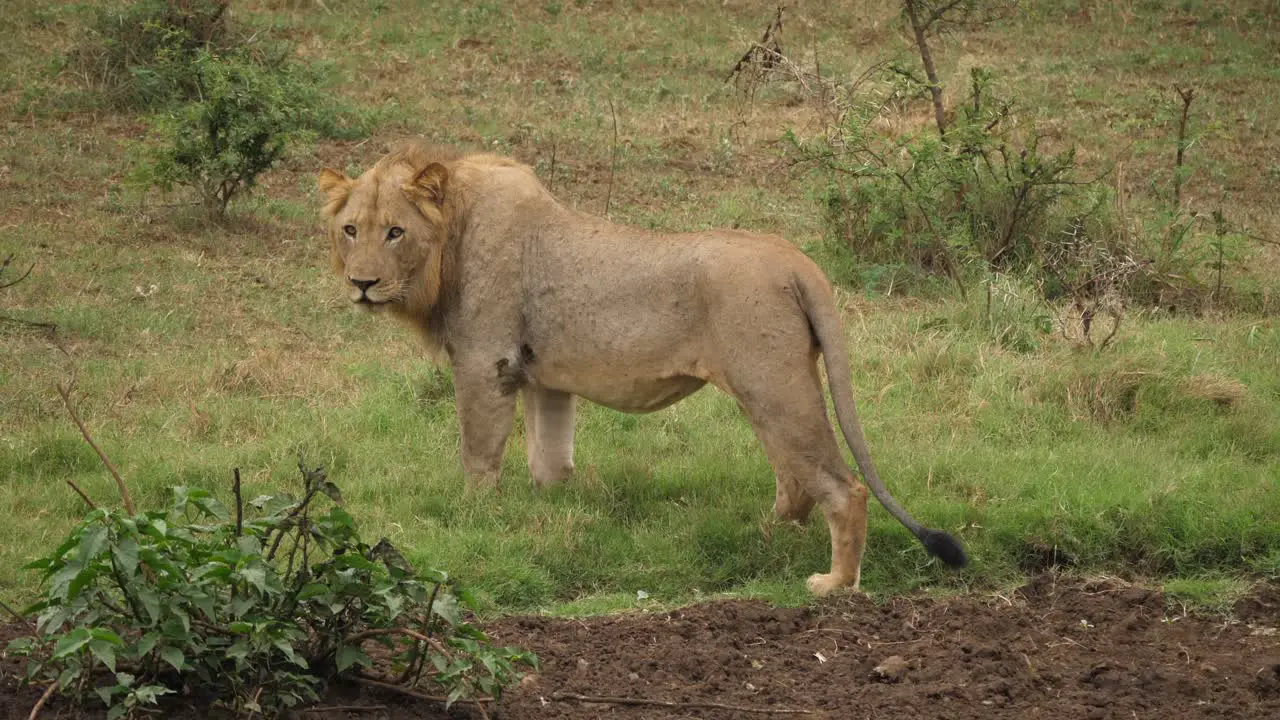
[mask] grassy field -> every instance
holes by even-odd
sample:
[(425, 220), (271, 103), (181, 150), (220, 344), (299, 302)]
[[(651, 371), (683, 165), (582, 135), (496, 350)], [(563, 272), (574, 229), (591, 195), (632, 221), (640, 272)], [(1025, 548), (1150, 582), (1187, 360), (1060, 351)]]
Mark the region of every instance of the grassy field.
[[(578, 477), (550, 493), (532, 493), (517, 425), (499, 497), (464, 500), (450, 382), (397, 327), (349, 308), (328, 268), (313, 176), (324, 165), (363, 170), (390, 140), (409, 135), (510, 153), (535, 166), (560, 196), (581, 209), (602, 212), (608, 194), (614, 220), (670, 230), (730, 225), (781, 233), (806, 246), (823, 236), (815, 197), (822, 181), (779, 162), (778, 141), (784, 131), (819, 132), (823, 114), (798, 88), (771, 84), (749, 101), (723, 78), (774, 12), (771, 3), (467, 2), (234, 2), (235, 13), (294, 39), (300, 57), (331, 65), (332, 88), (364, 112), (372, 137), (302, 147), (219, 227), (205, 222), (181, 195), (142, 198), (122, 187), (128, 149), (144, 137), (136, 115), (95, 105), (81, 78), (57, 68), (85, 14), (74, 6), (21, 0), (6, 4), (6, 19), (19, 28), (0, 49), (0, 252), (35, 268), (25, 283), (0, 291), (0, 315), (56, 323), (76, 368), (82, 414), (143, 505), (161, 503), (170, 484), (200, 485), (229, 494), (231, 468), (241, 468), (252, 493), (294, 484), (298, 453), (327, 466), (369, 536), (388, 535), (414, 561), (447, 569), (474, 586), (489, 609), (590, 612), (733, 593), (803, 603), (803, 578), (826, 567), (829, 547), (822, 521), (799, 528), (772, 521), (773, 476), (743, 417), (731, 400), (708, 390), (656, 415), (631, 416), (585, 405), (579, 419)], [(1078, 571), (1153, 579), (1195, 598), (1221, 598), (1255, 578), (1280, 578), (1280, 333), (1273, 315), (1216, 311), (1197, 318), (1133, 309), (1112, 348), (1094, 354), (1034, 328), (1056, 311), (1006, 280), (997, 287), (989, 318), (982, 293), (926, 299), (843, 294), (855, 383), (870, 445), (888, 485), (916, 517), (959, 534), (974, 561), (962, 574), (942, 570), (884, 511), (873, 509), (863, 586), (872, 593), (1000, 587), (1059, 559)], [(992, 65), (1026, 105), (1040, 109), (1059, 141), (1078, 143), (1087, 168), (1122, 163), (1139, 225), (1168, 195), (1175, 82), (1200, 87), (1187, 203), (1222, 208), (1259, 238), (1280, 237), (1280, 160), (1273, 151), (1280, 132), (1280, 11), (1273, 2), (1038, 2), (1007, 23), (946, 38), (936, 49), (947, 80), (962, 79), (973, 65)], [(0, 322), (0, 512), (0, 597), (22, 600), (33, 588), (18, 566), (55, 543), (84, 510), (62, 481), (72, 479), (102, 503), (114, 499), (113, 484), (65, 414), (54, 388), (74, 365), (37, 330)], [(890, 2), (800, 3), (788, 20), (787, 48), (835, 75), (854, 75), (880, 57), (912, 58)], [(1263, 277), (1280, 266), (1273, 247), (1259, 242), (1246, 270)], [(613, 99), (618, 119), (618, 163), (609, 189)], [(930, 121), (923, 104), (896, 118), (904, 129)]]

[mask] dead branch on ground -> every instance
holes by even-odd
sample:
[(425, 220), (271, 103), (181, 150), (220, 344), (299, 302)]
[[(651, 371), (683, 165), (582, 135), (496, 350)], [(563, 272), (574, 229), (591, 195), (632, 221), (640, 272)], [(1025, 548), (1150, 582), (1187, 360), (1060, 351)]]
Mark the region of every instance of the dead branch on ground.
[[(85, 440), (96, 453), (115, 481), (119, 490), (124, 508), (131, 515), (136, 514), (135, 507), (126, 484), (116, 468), (109, 458), (93, 438), (80, 416), (72, 397), (75, 387), (78, 372), (73, 365), (73, 372), (70, 381), (65, 385), (60, 383), (56, 386), (59, 394), (68, 413)], [(70, 358), (69, 353), (59, 345), (59, 349)], [(84, 494), (80, 493), (83, 499), (92, 504)]]
[(1185, 152), (1189, 147), (1186, 137), (1190, 106), (1195, 97), (1195, 88), (1184, 89), (1175, 84), (1174, 89), (1182, 101), (1182, 105), (1178, 131), (1174, 175), (1174, 185), (1175, 207), (1181, 209), (1182, 186), (1185, 179), (1182, 172)]
[(605, 216), (608, 217), (610, 209), (612, 191), (616, 166), (617, 154), (618, 130), (617, 118), (616, 111), (611, 96), (608, 101), (611, 112), (613, 124), (613, 140), (612, 144), (610, 168), (606, 199), (605, 212)]
[[(31, 274), (35, 266), (35, 262), (31, 264), (26, 271), (16, 278), (9, 281), (3, 281), (3, 277), (8, 270), (13, 261), (13, 255), (9, 254), (0, 263), (0, 290), (11, 288), (26, 280)], [(0, 322), (4, 322), (22, 326), (45, 330), (52, 336), (56, 333), (57, 325), (52, 323), (28, 320), (0, 314)]]
[(686, 709), (698, 708), (727, 710), (740, 713), (771, 714), (812, 714), (811, 710), (801, 709), (769, 708), (738, 706), (712, 702), (695, 701), (681, 702), (641, 698), (631, 698), (600, 696), (590, 696), (560, 691), (556, 691), (550, 696), (550, 700), (563, 701), (567, 700), (590, 703), (636, 706), (655, 706)]

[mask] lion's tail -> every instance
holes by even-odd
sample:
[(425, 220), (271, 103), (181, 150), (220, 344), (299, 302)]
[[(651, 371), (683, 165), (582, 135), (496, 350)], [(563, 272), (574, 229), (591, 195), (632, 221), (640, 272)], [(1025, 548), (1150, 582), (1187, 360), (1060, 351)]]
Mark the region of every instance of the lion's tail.
[(821, 349), (839, 424), (859, 470), (868, 486), (879, 502), (923, 543), (928, 552), (953, 568), (965, 567), (967, 560), (965, 553), (959, 542), (946, 532), (925, 527), (915, 520), (893, 497), (880, 478), (871, 458), (855, 408), (848, 352), (841, 324), (830, 289), (825, 284), (819, 285), (802, 277), (796, 277), (794, 285), (798, 289), (801, 302)]

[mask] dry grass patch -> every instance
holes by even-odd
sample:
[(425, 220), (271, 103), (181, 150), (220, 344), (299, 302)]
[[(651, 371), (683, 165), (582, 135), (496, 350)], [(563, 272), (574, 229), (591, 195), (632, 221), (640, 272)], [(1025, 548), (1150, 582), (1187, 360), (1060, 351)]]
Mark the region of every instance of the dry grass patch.
[(1244, 402), (1248, 394), (1248, 387), (1238, 380), (1224, 376), (1212, 374), (1199, 374), (1183, 379), (1179, 384), (1179, 388), (1182, 393), (1192, 398), (1209, 401), (1222, 408), (1230, 409), (1238, 407)]

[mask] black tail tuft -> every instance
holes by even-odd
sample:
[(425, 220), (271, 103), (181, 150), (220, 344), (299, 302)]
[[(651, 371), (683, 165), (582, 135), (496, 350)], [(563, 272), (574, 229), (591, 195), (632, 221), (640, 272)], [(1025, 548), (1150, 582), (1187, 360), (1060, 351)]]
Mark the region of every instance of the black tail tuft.
[(920, 536), (920, 539), (929, 553), (938, 558), (948, 566), (954, 569), (964, 568), (967, 563), (967, 557), (959, 542), (950, 535), (939, 530), (924, 529)]

